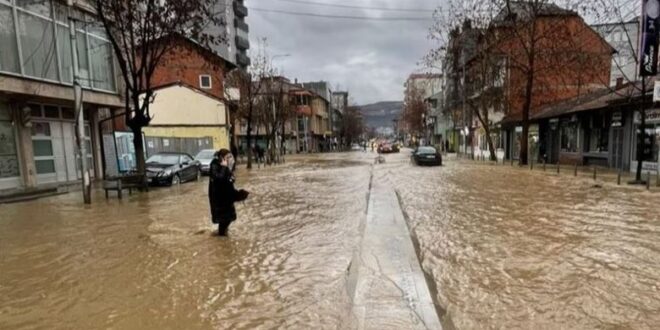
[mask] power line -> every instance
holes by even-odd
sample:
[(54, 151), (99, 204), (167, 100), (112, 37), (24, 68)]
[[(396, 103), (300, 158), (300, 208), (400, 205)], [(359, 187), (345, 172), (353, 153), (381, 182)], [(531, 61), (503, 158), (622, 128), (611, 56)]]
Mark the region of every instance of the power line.
[(319, 6), (339, 8), (358, 9), (375, 10), (382, 11), (405, 12), (416, 12), (431, 13), (436, 9), (424, 9), (416, 8), (418, 9), (408, 8), (393, 8), (381, 7), (359, 6), (353, 5), (337, 4), (325, 2), (314, 1), (292, 0), (274, 0), (276, 1), (292, 3), (305, 5), (312, 6)]
[(434, 19), (431, 17), (426, 18), (424, 17), (377, 17), (359, 16), (337, 15), (331, 15), (311, 13), (299, 12), (295, 12), (282, 10), (272, 9), (267, 9), (250, 7), (247, 9), (254, 11), (261, 12), (274, 13), (297, 16), (314, 17), (324, 18), (341, 19), (358, 20), (385, 21), (431, 21)]

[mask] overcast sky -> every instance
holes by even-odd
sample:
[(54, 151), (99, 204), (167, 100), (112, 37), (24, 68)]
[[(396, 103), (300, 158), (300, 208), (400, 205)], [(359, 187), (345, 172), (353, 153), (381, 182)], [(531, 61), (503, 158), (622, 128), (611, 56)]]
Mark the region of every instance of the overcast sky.
[[(302, 81), (314, 81), (323, 80), (350, 92), (352, 99), (360, 105), (380, 101), (403, 100), (403, 84), (410, 73), (424, 71), (420, 64), (422, 57), (434, 46), (427, 38), (430, 21), (388, 21), (356, 20), (289, 15), (251, 10), (247, 19), (250, 29), (251, 47), (256, 48), (258, 38), (268, 37), (270, 55), (291, 54), (291, 56), (275, 58), (274, 64), (282, 70), (285, 76)], [(431, 17), (432, 12), (407, 12), (370, 10), (306, 5), (301, 2), (310, 2), (367, 7), (391, 8), (432, 9), (439, 5), (440, 0), (296, 0), (292, 2), (277, 0), (245, 0), (247, 8), (279, 10), (302, 13), (312, 13), (326, 15), (338, 15), (378, 17)]]

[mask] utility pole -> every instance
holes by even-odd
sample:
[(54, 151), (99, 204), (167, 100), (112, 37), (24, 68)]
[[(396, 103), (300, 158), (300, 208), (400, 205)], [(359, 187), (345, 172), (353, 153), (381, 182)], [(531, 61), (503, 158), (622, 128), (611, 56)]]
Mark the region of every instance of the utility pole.
[(69, 16), (70, 38), (71, 42), (73, 74), (74, 100), (76, 123), (76, 137), (81, 165), (83, 199), (85, 204), (91, 204), (91, 186), (89, 170), (88, 170), (86, 145), (84, 139), (85, 132), (84, 121), (84, 115), (82, 99), (83, 93), (80, 82), (76, 35), (75, 20)]

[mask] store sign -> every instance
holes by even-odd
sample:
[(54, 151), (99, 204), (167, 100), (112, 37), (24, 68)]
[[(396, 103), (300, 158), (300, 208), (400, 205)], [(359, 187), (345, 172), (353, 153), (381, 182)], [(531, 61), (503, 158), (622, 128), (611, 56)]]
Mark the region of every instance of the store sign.
[[(645, 113), (646, 123), (649, 124), (660, 123), (660, 109), (650, 109), (645, 111)], [(641, 123), (641, 121), (640, 112), (635, 112), (635, 123), (637, 124)]]
[(642, 0), (642, 12), (641, 16), (642, 20), (640, 39), (639, 43), (641, 51), (639, 57), (640, 69), (640, 76), (654, 76), (657, 72), (658, 48), (658, 31), (660, 23), (659, 17), (660, 15), (660, 2), (657, 0)]

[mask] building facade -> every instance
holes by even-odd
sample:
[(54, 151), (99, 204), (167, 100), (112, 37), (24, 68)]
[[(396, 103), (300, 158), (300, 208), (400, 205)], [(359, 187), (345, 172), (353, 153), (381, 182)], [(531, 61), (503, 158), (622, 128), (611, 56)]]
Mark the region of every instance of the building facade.
[(0, 191), (26, 190), (65, 185), (81, 179), (80, 160), (75, 139), (75, 118), (73, 94), (73, 71), (72, 50), (78, 52), (79, 81), (83, 87), (83, 101), (85, 124), (84, 142), (89, 153), (83, 156), (88, 158), (92, 176), (102, 177), (102, 149), (99, 131), (99, 122), (105, 112), (123, 108), (124, 104), (118, 91), (121, 90), (112, 49), (104, 31), (93, 24), (78, 25), (75, 45), (70, 37), (68, 17), (74, 17), (82, 21), (93, 22), (94, 17), (88, 7), (81, 4), (69, 7), (62, 1), (0, 1)]
[(250, 47), (249, 36), (249, 26), (246, 22), (246, 18), (248, 14), (248, 10), (244, 3), (244, 0), (217, 0), (215, 12), (224, 16), (225, 25), (221, 26), (212, 26), (207, 29), (209, 34), (222, 36), (225, 38), (225, 42), (219, 45), (213, 46), (213, 51), (231, 63), (242, 69), (246, 69), (250, 64), (250, 59), (247, 53)]
[(633, 82), (638, 80), (638, 70), (636, 57), (638, 46), (639, 23), (637, 19), (624, 23), (616, 23), (593, 25), (594, 30), (598, 32), (616, 51), (612, 58), (609, 87), (617, 87), (629, 82)]

